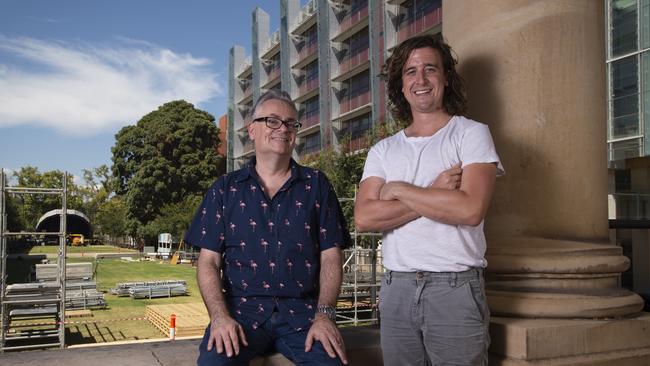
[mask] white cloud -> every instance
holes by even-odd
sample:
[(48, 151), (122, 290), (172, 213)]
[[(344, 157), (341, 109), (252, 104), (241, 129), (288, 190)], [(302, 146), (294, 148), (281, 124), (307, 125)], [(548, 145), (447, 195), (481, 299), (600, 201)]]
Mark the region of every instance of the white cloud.
[[(40, 40), (31, 38), (11, 38), (0, 35), (0, 128), (27, 124), (52, 128), (66, 134), (88, 136), (107, 131), (112, 131), (122, 126), (134, 123), (145, 114), (172, 100), (183, 99), (196, 105), (224, 94), (223, 88), (217, 81), (217, 74), (209, 68), (210, 60), (203, 58), (196, 58), (189, 54), (180, 54), (143, 41), (119, 39), (114, 47)], [(19, 61), (10, 64), (9, 59)]]

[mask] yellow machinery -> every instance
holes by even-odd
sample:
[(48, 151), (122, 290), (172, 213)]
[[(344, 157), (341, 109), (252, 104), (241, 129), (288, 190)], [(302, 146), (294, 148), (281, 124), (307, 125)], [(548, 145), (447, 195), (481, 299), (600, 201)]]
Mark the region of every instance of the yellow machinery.
[(83, 234), (69, 234), (68, 237), (68, 242), (73, 246), (82, 246), (86, 245)]

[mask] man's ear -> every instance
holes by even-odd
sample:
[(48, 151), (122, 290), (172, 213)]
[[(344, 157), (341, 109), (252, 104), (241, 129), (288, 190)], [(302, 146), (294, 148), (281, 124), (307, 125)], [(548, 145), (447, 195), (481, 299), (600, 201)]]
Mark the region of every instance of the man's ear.
[(255, 124), (254, 122), (250, 122), (247, 126), (248, 136), (249, 134), (249, 138), (252, 142), (254, 139), (255, 134), (255, 130), (254, 126)]

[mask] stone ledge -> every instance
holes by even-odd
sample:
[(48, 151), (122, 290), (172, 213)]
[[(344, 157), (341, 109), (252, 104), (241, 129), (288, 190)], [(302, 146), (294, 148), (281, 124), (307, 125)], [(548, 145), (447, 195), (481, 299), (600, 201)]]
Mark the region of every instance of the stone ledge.
[(506, 358), (490, 355), (489, 362), (489, 366), (614, 366), (631, 366), (650, 365), (650, 349), (646, 348), (638, 349), (617, 352), (609, 352), (597, 354), (571, 357), (566, 357), (551, 359), (546, 359), (530, 361)]
[[(492, 342), (490, 352), (492, 356), (523, 361), (528, 361), (611, 352), (620, 352), (636, 349), (642, 349), (648, 354), (643, 357), (650, 357), (650, 313), (641, 313), (641, 315), (632, 318), (603, 320), (533, 319), (491, 317), (490, 332)], [(519, 365), (516, 363), (497, 363), (501, 365)]]

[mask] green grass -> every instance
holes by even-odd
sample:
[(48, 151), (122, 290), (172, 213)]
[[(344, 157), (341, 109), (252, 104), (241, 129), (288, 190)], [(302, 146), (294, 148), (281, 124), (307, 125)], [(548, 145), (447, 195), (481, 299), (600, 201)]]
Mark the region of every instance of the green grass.
[[(152, 305), (197, 302), (202, 302), (196, 281), (196, 269), (186, 264), (172, 265), (165, 261), (137, 261), (129, 262), (116, 259), (102, 259), (96, 260), (92, 257), (72, 257), (67, 259), (67, 263), (93, 262), (96, 266), (96, 275), (97, 289), (104, 292), (107, 308), (103, 309), (92, 310), (93, 317), (73, 318), (67, 318), (66, 322), (80, 322), (66, 325), (66, 345), (161, 338), (167, 337), (144, 318), (145, 306)], [(141, 299), (132, 299), (128, 297), (120, 297), (110, 294), (109, 289), (113, 287), (119, 282), (127, 282), (160, 280), (173, 279), (186, 280), (188, 287), (188, 296), (180, 296), (169, 298)], [(11, 282), (23, 282), (32, 265), (41, 261), (32, 261), (28, 259), (11, 259), (7, 261), (9, 276), (17, 280)]]
[[(88, 339), (97, 342), (159, 338), (167, 336), (155, 328), (149, 321), (139, 318), (144, 318), (146, 305), (153, 305), (196, 302), (202, 301), (196, 281), (196, 269), (188, 265), (171, 265), (165, 261), (123, 261), (115, 259), (99, 259), (96, 263), (97, 268), (95, 280), (97, 284), (97, 289), (105, 293), (105, 298), (108, 305), (106, 309), (94, 310), (92, 319), (95, 323), (89, 328), (87, 323), (80, 326), (73, 325), (68, 327), (71, 333), (69, 338), (71, 342), (79, 338), (81, 343), (87, 343)], [(180, 296), (168, 298), (140, 299), (133, 299), (129, 297), (119, 297), (110, 293), (110, 289), (120, 282), (151, 281), (168, 279), (186, 280), (188, 288), (188, 296)], [(85, 258), (70, 258), (67, 262), (82, 262)]]
[[(66, 251), (68, 253), (135, 253), (135, 250), (122, 248), (106, 245), (92, 245), (88, 246), (67, 246)], [(57, 254), (59, 247), (55, 245), (47, 245), (45, 246), (35, 246), (30, 249), (28, 254)]]

